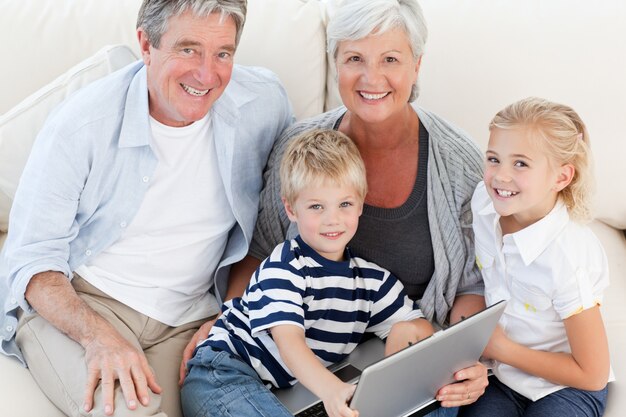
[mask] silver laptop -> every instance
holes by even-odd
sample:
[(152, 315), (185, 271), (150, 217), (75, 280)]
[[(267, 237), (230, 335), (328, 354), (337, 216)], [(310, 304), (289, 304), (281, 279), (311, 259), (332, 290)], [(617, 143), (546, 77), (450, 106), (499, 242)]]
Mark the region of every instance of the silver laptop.
[[(433, 335), (388, 357), (384, 357), (384, 344), (379, 338), (373, 338), (362, 344), (344, 362), (330, 369), (341, 379), (346, 382), (359, 382), (349, 407), (359, 411), (361, 417), (402, 417), (429, 412), (438, 406), (435, 395), (439, 388), (454, 381), (454, 372), (476, 363), (485, 347), (506, 305), (503, 300), (478, 313), (444, 330), (440, 330)], [(301, 384), (297, 383), (293, 387), (274, 391), (279, 400), (296, 416), (321, 416), (325, 415), (321, 401)]]

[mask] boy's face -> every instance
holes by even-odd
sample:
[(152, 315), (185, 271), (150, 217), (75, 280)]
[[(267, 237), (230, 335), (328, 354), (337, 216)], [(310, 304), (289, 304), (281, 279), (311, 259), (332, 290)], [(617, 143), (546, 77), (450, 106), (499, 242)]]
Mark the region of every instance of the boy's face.
[(362, 212), (363, 203), (355, 189), (351, 186), (329, 184), (325, 182), (320, 185), (313, 186), (303, 189), (292, 204), (283, 200), (287, 214), (290, 220), (297, 223), (299, 233), (302, 239), (318, 253), (329, 260), (338, 261), (343, 260), (344, 251), (347, 244), (355, 234), (358, 224), (358, 219)]

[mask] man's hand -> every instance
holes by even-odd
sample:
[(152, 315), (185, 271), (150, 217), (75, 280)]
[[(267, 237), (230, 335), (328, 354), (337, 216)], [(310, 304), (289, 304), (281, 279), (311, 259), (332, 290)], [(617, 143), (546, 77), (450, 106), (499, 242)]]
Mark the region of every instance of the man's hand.
[[(41, 316), (84, 348), (88, 372), (83, 407), (86, 412), (93, 408), (93, 396), (101, 379), (105, 414), (110, 415), (114, 414), (114, 394), (115, 380), (119, 380), (128, 409), (136, 409), (138, 397), (142, 404), (147, 405), (149, 399), (148, 388), (157, 394), (161, 391), (143, 353), (133, 346), (106, 320), (85, 303), (78, 295), (65, 275), (54, 271), (48, 271), (34, 275), (26, 288), (25, 298)], [(71, 361), (79, 358), (67, 358)]]
[(114, 403), (114, 397), (115, 381), (118, 379), (128, 408), (132, 410), (137, 409), (137, 400), (146, 407), (149, 402), (149, 389), (157, 394), (161, 393), (161, 388), (156, 381), (155, 376), (146, 359), (144, 354), (133, 346), (115, 331), (111, 329), (109, 333), (90, 342), (85, 347), (85, 356), (88, 372), (84, 400), (84, 412), (92, 411), (94, 400), (94, 393), (99, 383), (101, 383), (105, 415), (113, 415), (115, 410)]
[(198, 329), (189, 342), (183, 351), (183, 355), (179, 371), (179, 385), (182, 386), (184, 382), (186, 375), (186, 367), (187, 363), (191, 358), (196, 347), (199, 342), (207, 338), (210, 331), (212, 327), (216, 321), (219, 317), (219, 315), (214, 318), (215, 319), (210, 320), (205, 323)]

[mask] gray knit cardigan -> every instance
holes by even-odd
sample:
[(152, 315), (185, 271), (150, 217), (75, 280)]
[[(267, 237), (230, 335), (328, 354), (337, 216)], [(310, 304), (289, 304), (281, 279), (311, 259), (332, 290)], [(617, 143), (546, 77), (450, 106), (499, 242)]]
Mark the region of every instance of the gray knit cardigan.
[[(420, 303), (420, 308), (429, 320), (444, 325), (451, 307), (457, 294), (483, 294), (484, 289), (480, 272), (476, 266), (470, 202), (475, 186), (482, 178), (482, 157), (478, 148), (468, 135), (436, 115), (413, 105), (421, 122), (429, 133), (429, 151), (427, 173), (427, 206), (435, 266), (435, 270)], [(286, 129), (275, 144), (264, 173), (264, 188), (261, 195), (259, 214), (249, 254), (259, 259), (267, 257), (276, 245), (297, 235), (297, 227), (288, 220), (280, 196), (279, 165), (286, 145), (290, 139), (307, 130), (317, 128), (333, 128), (339, 118), (347, 111), (344, 106), (295, 124)]]

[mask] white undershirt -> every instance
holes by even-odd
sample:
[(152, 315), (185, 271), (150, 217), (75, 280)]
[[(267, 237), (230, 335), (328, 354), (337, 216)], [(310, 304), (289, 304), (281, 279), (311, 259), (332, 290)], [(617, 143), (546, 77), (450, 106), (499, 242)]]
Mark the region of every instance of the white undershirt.
[(172, 327), (209, 316), (209, 300), (213, 297), (208, 291), (213, 282), (213, 276), (225, 248), (229, 231), (236, 222), (227, 199), (218, 167), (218, 162), (209, 115), (203, 119), (181, 129), (164, 125), (151, 118), (152, 140), (151, 146), (159, 161), (149, 187), (137, 213), (118, 241), (75, 271), (97, 288), (141, 313)]

